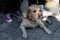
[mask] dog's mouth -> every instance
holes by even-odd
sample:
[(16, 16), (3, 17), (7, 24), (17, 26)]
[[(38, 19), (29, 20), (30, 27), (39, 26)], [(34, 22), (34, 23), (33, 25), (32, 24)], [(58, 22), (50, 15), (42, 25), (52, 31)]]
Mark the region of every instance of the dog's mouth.
[(42, 14), (38, 15), (36, 15), (35, 18), (37, 19), (42, 18)]
[(36, 22), (36, 19), (38, 19), (42, 16), (40, 15), (39, 14), (36, 18), (36, 16), (34, 16), (30, 15), (32, 16), (27, 15), (27, 19), (31, 21)]
[(40, 15), (36, 16), (34, 18), (36, 19), (40, 18)]

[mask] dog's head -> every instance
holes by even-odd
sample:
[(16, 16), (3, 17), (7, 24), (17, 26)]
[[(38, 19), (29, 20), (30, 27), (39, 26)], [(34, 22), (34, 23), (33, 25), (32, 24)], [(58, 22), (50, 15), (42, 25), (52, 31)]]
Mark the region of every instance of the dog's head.
[(42, 13), (40, 7), (37, 5), (32, 5), (29, 7), (25, 10), (24, 9), (23, 16), (24, 17), (31, 19), (36, 19), (40, 17)]

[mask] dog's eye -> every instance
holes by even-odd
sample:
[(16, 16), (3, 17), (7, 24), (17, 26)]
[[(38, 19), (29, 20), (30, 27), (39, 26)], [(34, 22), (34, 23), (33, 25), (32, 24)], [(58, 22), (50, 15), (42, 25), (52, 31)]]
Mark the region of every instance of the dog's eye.
[(38, 10), (41, 12), (43, 10)]
[(35, 12), (36, 12), (36, 10), (32, 11)]

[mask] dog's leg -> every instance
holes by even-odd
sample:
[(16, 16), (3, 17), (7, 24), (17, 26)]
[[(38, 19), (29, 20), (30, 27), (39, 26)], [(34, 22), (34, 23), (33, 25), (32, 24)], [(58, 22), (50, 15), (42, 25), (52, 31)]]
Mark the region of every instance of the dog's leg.
[(40, 22), (40, 27), (44, 29), (48, 34), (51, 34), (52, 33), (42, 22), (41, 20)]
[(25, 38), (27, 38), (27, 33), (24, 26), (22, 24), (20, 27), (23, 33), (23, 35), (21, 35)]
[(43, 24), (41, 20), (37, 20), (38, 24), (39, 22), (40, 27), (44, 29), (48, 34), (49, 34), (53, 33)]

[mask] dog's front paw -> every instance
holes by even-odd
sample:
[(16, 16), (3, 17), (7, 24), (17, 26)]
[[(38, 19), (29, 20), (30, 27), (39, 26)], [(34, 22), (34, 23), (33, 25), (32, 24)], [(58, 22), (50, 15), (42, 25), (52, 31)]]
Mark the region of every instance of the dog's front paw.
[(48, 29), (45, 31), (49, 34), (52, 34), (52, 32)]
[(21, 35), (25, 38), (27, 38), (27, 34), (25, 34)]

